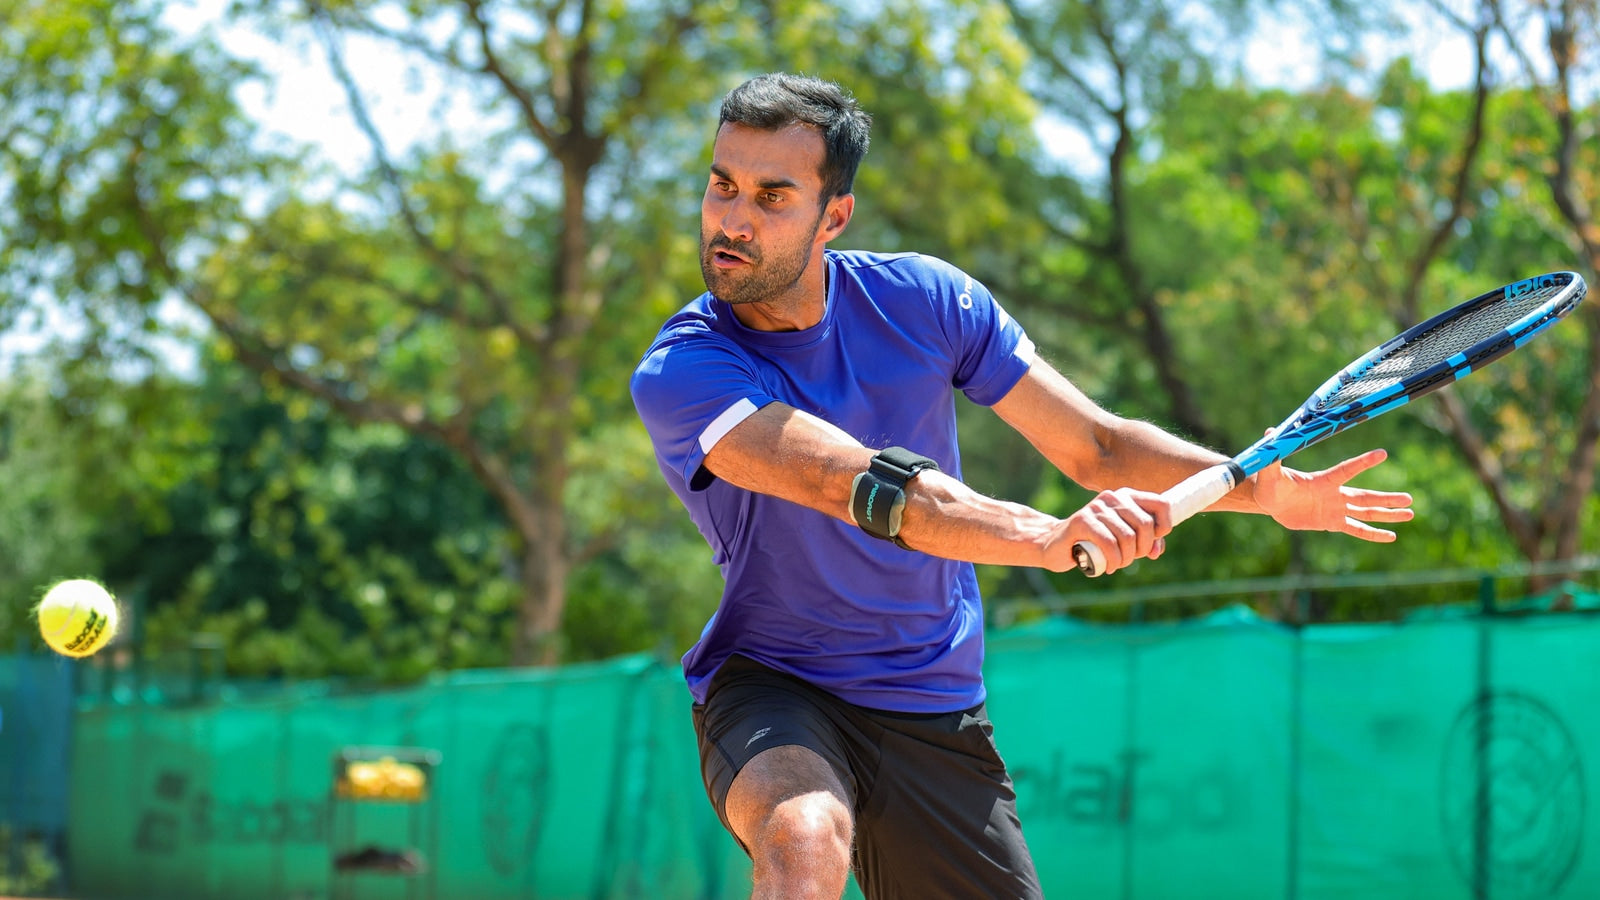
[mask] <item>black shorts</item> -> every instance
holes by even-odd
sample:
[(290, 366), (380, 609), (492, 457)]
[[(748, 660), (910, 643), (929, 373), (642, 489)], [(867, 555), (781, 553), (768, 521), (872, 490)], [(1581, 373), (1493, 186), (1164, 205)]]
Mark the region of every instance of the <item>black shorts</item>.
[(868, 900), (1034, 900), (1043, 896), (1018, 820), (1013, 786), (992, 739), (992, 727), (982, 706), (961, 712), (927, 715), (896, 713), (855, 706), (791, 676), (735, 655), (712, 678), (706, 703), (693, 706), (704, 783), (712, 803), (731, 835), (724, 802), (736, 774), (758, 753), (776, 746), (799, 745), (816, 752), (833, 767), (848, 794), (856, 826), (852, 862), (857, 882)]

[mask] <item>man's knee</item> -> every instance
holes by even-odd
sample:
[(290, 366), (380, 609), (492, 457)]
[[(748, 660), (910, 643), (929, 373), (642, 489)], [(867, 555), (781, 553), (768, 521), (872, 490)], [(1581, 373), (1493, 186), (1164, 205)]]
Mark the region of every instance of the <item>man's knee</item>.
[(837, 873), (841, 878), (848, 869), (854, 822), (846, 789), (830, 765), (812, 750), (798, 746), (781, 746), (758, 754), (736, 778), (727, 798), (728, 818), (755, 862), (759, 874), (767, 870), (777, 873), (813, 872), (820, 876)]
[(848, 868), (853, 826), (851, 814), (840, 799), (827, 791), (816, 791), (786, 799), (774, 807), (759, 831), (752, 851), (770, 857), (771, 862), (786, 868), (793, 866), (826, 866), (830, 868)]

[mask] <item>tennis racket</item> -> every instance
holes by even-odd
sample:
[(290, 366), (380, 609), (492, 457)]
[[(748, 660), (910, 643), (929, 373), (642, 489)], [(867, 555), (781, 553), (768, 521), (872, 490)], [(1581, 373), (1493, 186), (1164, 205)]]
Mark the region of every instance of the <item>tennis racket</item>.
[[(1584, 279), (1576, 273), (1567, 271), (1546, 274), (1493, 289), (1420, 323), (1368, 352), (1329, 379), (1271, 433), (1230, 460), (1196, 473), (1162, 494), (1171, 505), (1174, 526), (1212, 505), (1247, 477), (1295, 452), (1445, 386), (1481, 368), (1544, 332), (1577, 306), (1587, 291)], [(1097, 545), (1081, 541), (1074, 546), (1074, 557), (1080, 570), (1091, 577), (1104, 573), (1106, 561)]]

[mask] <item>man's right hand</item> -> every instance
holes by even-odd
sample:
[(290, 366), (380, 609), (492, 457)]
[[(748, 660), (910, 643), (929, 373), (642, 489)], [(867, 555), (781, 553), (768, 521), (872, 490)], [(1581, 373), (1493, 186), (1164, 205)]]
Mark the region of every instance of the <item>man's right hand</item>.
[(1079, 567), (1073, 550), (1080, 540), (1097, 546), (1104, 558), (1103, 574), (1116, 571), (1140, 559), (1159, 557), (1165, 550), (1164, 537), (1172, 531), (1170, 507), (1161, 494), (1129, 488), (1100, 491), (1089, 503), (1063, 520), (1046, 549), (1046, 567), (1054, 571), (1065, 571)]

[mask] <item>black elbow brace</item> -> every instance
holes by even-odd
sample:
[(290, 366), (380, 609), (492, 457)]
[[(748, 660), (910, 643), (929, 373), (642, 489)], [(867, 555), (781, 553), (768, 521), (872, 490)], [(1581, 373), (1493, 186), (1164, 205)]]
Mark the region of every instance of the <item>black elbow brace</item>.
[(898, 537), (905, 504), (905, 485), (924, 469), (941, 470), (936, 461), (900, 447), (890, 447), (879, 452), (872, 460), (868, 469), (855, 477), (852, 488), (850, 509), (853, 521), (865, 532), (874, 537), (891, 541), (904, 549), (912, 549)]

